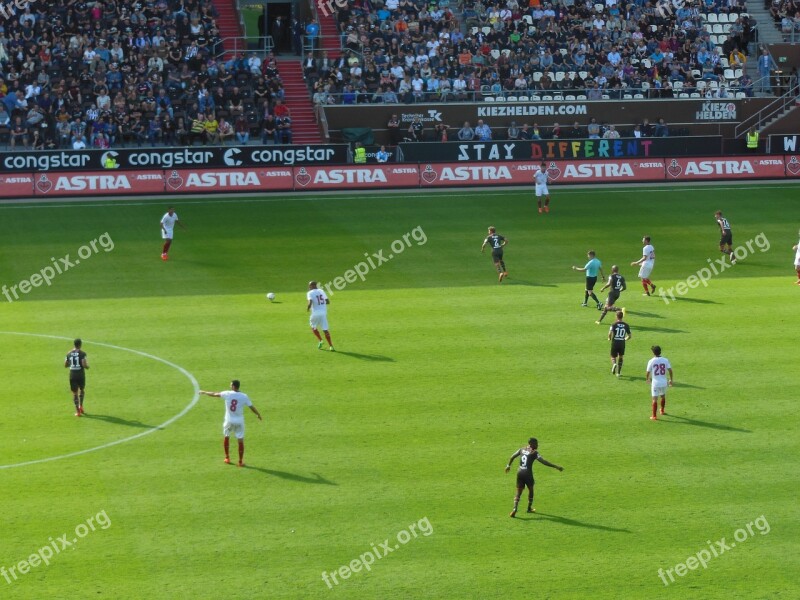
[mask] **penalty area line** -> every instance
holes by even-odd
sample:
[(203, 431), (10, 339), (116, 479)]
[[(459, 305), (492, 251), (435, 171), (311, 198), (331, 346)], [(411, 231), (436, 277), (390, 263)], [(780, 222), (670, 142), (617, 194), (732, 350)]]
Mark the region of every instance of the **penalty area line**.
[[(32, 465), (74, 457), (105, 449), (141, 438), (156, 431), (164, 429), (185, 415), (196, 405), (200, 398), (198, 381), (191, 373), (182, 367), (165, 359), (137, 350), (106, 343), (83, 340), (89, 343), (98, 346), (129, 352), (164, 364), (180, 372), (191, 382), (194, 391), (192, 399), (188, 405), (176, 415), (157, 426), (129, 437), (114, 441), (94, 447), (61, 455), (6, 465), (0, 465), (0, 470)], [(72, 341), (70, 337), (22, 332), (0, 331), (0, 335), (12, 335), (61, 340)]]

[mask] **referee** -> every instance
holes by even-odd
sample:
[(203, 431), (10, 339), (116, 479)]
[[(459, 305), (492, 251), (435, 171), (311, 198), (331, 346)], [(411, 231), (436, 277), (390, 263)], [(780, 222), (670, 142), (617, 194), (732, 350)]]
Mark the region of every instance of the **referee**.
[(584, 271), (586, 274), (586, 279), (585, 294), (583, 302), (580, 306), (587, 307), (589, 297), (592, 298), (598, 310), (602, 310), (602, 304), (598, 299), (593, 290), (598, 278), (598, 273), (602, 279), (605, 280), (602, 268), (602, 264), (600, 260), (596, 258), (595, 250), (589, 250), (587, 253), (588, 261), (583, 268), (572, 265), (572, 269), (578, 271)]

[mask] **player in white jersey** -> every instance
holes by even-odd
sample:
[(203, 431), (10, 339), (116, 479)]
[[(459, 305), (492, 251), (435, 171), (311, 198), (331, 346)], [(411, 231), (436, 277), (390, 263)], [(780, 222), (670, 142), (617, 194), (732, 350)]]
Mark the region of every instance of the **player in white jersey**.
[(650, 242), (650, 237), (645, 236), (642, 240), (644, 246), (642, 252), (642, 258), (631, 263), (632, 266), (640, 266), (638, 276), (641, 280), (644, 290), (644, 295), (649, 296), (655, 291), (656, 287), (649, 278), (654, 266), (655, 256), (654, 248)]
[(318, 349), (322, 350), (324, 343), (318, 329), (323, 331), (331, 352), (335, 351), (332, 343), (327, 320), (327, 306), (330, 302), (323, 290), (317, 288), (317, 281), (310, 281), (308, 286), (307, 301), (308, 299), (307, 311), (311, 311), (310, 324), (313, 333), (318, 340)]
[(796, 283), (800, 286), (800, 240), (797, 245), (793, 246), (793, 248), (796, 252), (794, 264), (797, 273), (798, 279)]
[[(540, 166), (534, 173), (535, 189), (535, 194), (537, 198), (538, 210), (539, 213), (545, 212), (549, 212), (550, 194), (549, 196), (548, 183), (549, 177), (546, 163), (542, 162)], [(544, 208), (542, 204), (542, 197), (545, 197)]]
[(174, 228), (176, 224), (185, 229), (185, 227), (178, 217), (173, 207), (169, 207), (168, 212), (164, 214), (160, 223), (162, 238), (164, 240), (161, 257), (164, 262), (168, 259), (168, 254), (172, 241)]
[(231, 380), (230, 390), (218, 392), (200, 391), (200, 394), (223, 398), (226, 406), (226, 411), (223, 428), (225, 459), (226, 464), (230, 464), (229, 449), (229, 439), (232, 432), (237, 439), (239, 456), (238, 467), (244, 467), (243, 457), (244, 453), (244, 406), (248, 407), (262, 421), (262, 416), (252, 403), (248, 396), (240, 391), (240, 380)]
[(666, 393), (667, 387), (673, 385), (673, 373), (669, 359), (661, 356), (661, 349), (658, 345), (651, 347), (654, 357), (647, 363), (646, 381), (651, 384), (652, 410), (651, 420), (657, 420), (657, 409), (658, 399), (660, 396), (661, 402), (660, 414), (665, 415)]

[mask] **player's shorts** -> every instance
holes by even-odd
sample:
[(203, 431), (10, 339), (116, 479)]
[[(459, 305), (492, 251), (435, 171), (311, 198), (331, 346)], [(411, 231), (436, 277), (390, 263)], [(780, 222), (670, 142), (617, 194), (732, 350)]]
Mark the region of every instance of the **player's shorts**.
[(520, 469), (517, 473), (516, 481), (517, 487), (528, 487), (532, 488), (534, 484), (534, 480), (533, 478), (532, 471), (527, 469)]
[(312, 312), (309, 322), (312, 329), (321, 329), (326, 332), (329, 329), (327, 319), (327, 315), (324, 313), (316, 313), (316, 314)]
[(618, 291), (612, 290), (608, 295), (607, 299), (606, 300), (606, 305), (609, 306), (614, 306), (616, 302), (619, 298), (620, 296), (620, 292)]
[(626, 345), (624, 340), (612, 340), (610, 355), (612, 357), (620, 356), (624, 356), (625, 352), (625, 345)]
[(732, 245), (732, 231), (730, 230), (725, 230), (722, 234), (720, 240), (720, 245)]
[(72, 392), (76, 392), (80, 389), (85, 389), (85, 374), (82, 370), (80, 373), (70, 374), (69, 383), (70, 381), (70, 388)]
[(235, 422), (231, 423), (226, 421), (223, 425), (223, 437), (230, 437), (232, 433), (237, 439), (243, 439), (245, 430), (244, 422), (239, 423)]
[(592, 291), (597, 281), (597, 277), (588, 277), (587, 275), (586, 280), (586, 290)]
[(495, 262), (503, 259), (503, 254), (504, 254), (502, 249), (495, 249), (497, 250), (492, 250), (492, 258)]
[(651, 396), (656, 397), (666, 395), (668, 386), (657, 386), (654, 382), (651, 386)]
[(646, 262), (641, 265), (638, 275), (639, 278), (649, 278), (650, 275), (653, 269), (653, 263), (648, 263)]
[(549, 191), (547, 185), (548, 184), (536, 184), (535, 187), (535, 193), (536, 197), (547, 196), (549, 195)]
[(162, 235), (162, 239), (169, 239), (169, 240), (173, 239), (173, 230), (171, 229), (167, 229), (166, 232), (163, 228), (161, 231)]

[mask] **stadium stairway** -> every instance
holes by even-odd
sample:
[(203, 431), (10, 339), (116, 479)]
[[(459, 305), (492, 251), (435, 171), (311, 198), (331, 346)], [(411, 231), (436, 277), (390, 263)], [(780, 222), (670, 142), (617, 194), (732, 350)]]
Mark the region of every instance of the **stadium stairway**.
[(294, 144), (318, 143), (322, 142), (315, 116), (311, 97), (302, 72), (302, 63), (296, 58), (277, 58), (276, 61), (281, 80), (285, 91), (285, 104), (290, 108), (292, 123), (292, 138)]
[(214, 0), (214, 5), (218, 14), (216, 21), (226, 53), (225, 58), (231, 58), (227, 53), (232, 51), (234, 47), (234, 41), (226, 38), (240, 38), (244, 35), (240, 23), (240, 15), (236, 4), (236, 0)]
[(320, 50), (327, 50), (328, 57), (333, 60), (338, 59), (341, 54), (341, 38), (335, 13), (323, 14), (327, 11), (318, 11), (321, 39)]

